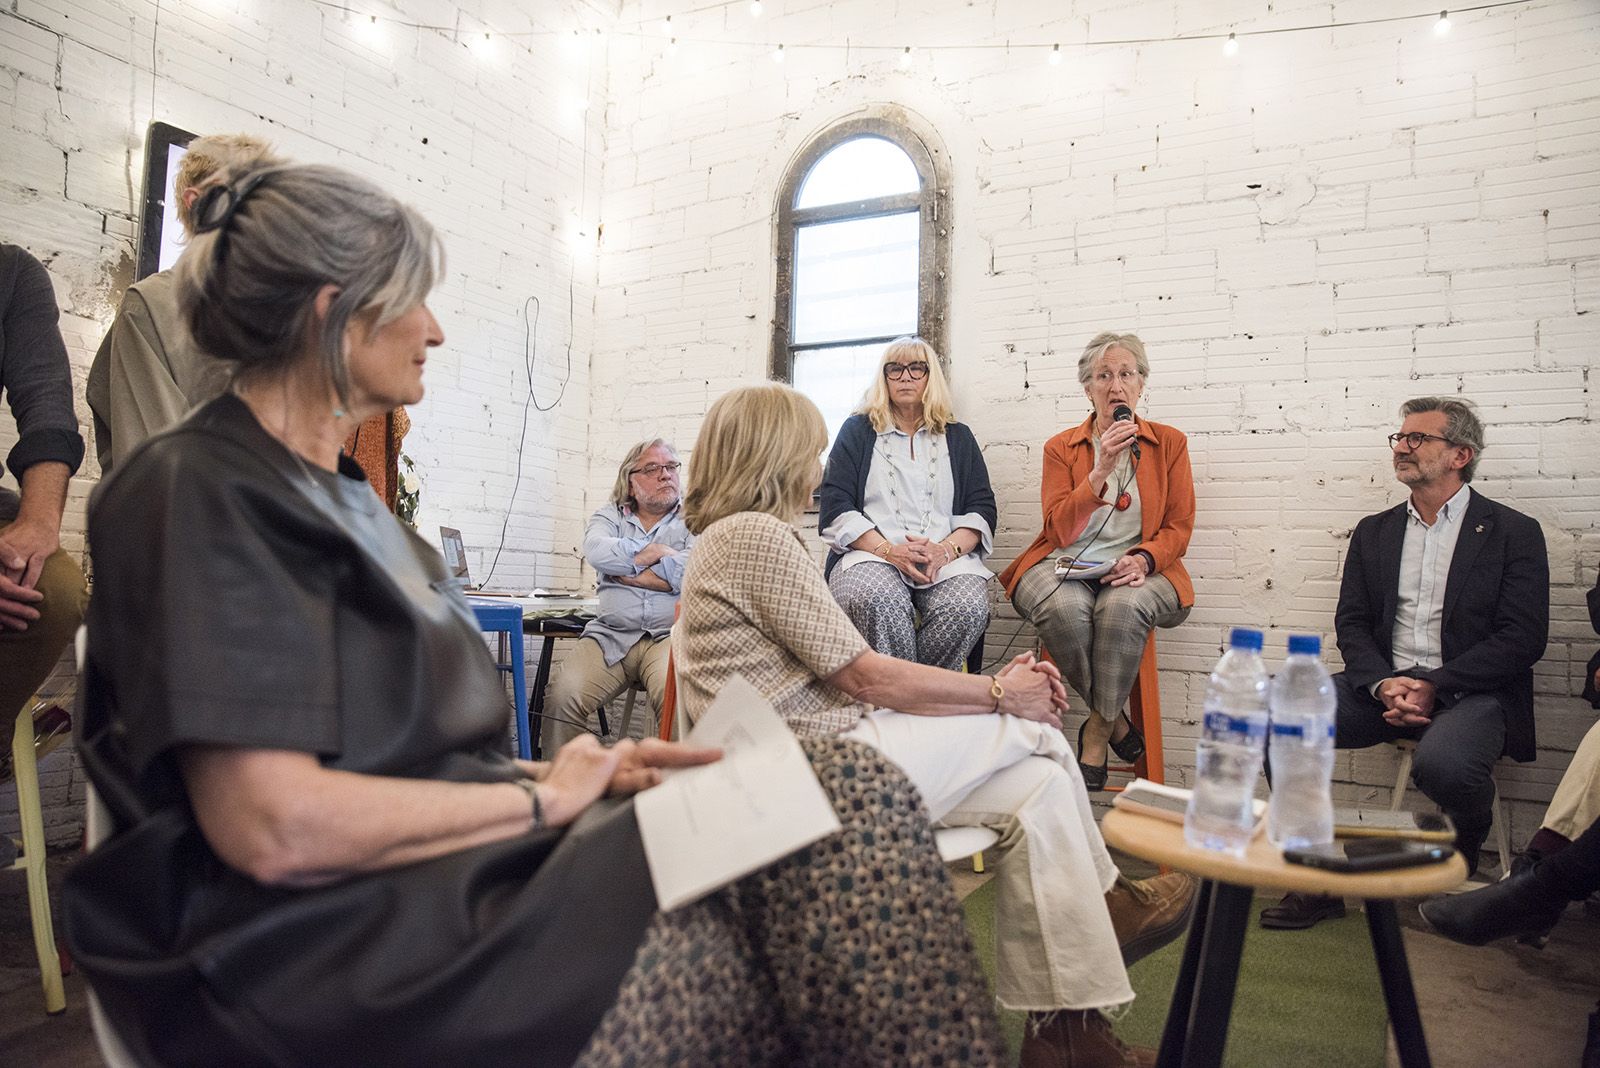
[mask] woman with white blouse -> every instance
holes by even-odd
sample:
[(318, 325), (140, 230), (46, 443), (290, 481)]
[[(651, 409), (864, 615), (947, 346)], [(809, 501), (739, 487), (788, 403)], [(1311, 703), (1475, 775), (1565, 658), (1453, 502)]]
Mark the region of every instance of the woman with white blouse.
[(921, 337), (901, 337), (885, 347), (880, 369), (859, 410), (844, 423), (831, 451), (821, 491), (819, 531), (831, 547), (826, 569), (830, 590), (875, 651), (898, 658), (956, 670), (981, 639), (990, 617), (986, 588), (990, 573), (982, 561), (991, 551), (997, 508), (982, 454), (970, 429), (954, 420), (949, 391), (936, 351)]

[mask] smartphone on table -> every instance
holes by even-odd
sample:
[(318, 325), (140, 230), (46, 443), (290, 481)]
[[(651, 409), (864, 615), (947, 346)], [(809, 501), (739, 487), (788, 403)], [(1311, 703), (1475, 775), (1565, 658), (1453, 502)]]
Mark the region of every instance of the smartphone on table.
[(1348, 840), (1339, 840), (1330, 844), (1284, 851), (1284, 859), (1289, 862), (1336, 872), (1353, 873), (1387, 870), (1435, 863), (1448, 859), (1455, 851), (1449, 844), (1401, 839), (1373, 838), (1359, 838)]

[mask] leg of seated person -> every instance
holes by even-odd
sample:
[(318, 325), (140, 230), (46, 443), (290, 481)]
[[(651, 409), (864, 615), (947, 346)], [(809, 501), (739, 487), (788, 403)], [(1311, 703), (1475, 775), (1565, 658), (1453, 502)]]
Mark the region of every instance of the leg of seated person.
[(846, 569), (836, 567), (829, 580), (829, 587), (835, 598), (872, 648), (882, 654), (906, 660), (915, 660), (917, 650), (914, 611), (910, 592), (897, 569), (887, 563), (864, 561)]
[(1587, 828), (1600, 820), (1600, 721), (1591, 726), (1577, 748), (1555, 791), (1541, 824), (1541, 829), (1546, 829), (1569, 841), (1575, 839)]
[(1000, 834), (996, 908), (998, 995), (1003, 1006), (1019, 1010), (1098, 1009), (1122, 1004), (1133, 998), (1104, 896), (1117, 881), (1118, 872), (1105, 847), (1069, 746), (1058, 730), (1008, 716), (922, 717), (880, 709), (848, 735), (874, 746), (903, 770), (920, 791), (934, 819), (950, 825), (985, 825)]
[(1068, 685), (1087, 699), (1091, 690), (1094, 632), (1093, 619), (1096, 591), (1090, 583), (1075, 580), (1063, 581), (1055, 577), (1053, 561), (1047, 560), (1027, 570), (1017, 585), (1012, 598), (1017, 611), (1035, 627), (1041, 642), (1061, 672)]
[(581, 734), (599, 707), (620, 692), (628, 683), (625, 659), (613, 665), (606, 665), (603, 650), (597, 641), (586, 637), (571, 641), (559, 668), (550, 684), (544, 707), (545, 720), (542, 725), (543, 751), (547, 757), (562, 745)]
[(580, 1063), (587, 1068), (626, 1064), (797, 1064), (867, 1066), (932, 1063), (994, 1065), (1005, 1055), (988, 993), (918, 794), (894, 765), (868, 747), (838, 738), (801, 739), (841, 822), (841, 831), (752, 875), (725, 893), (656, 919), (619, 998)]
[(1533, 872), (1538, 884), (1550, 893), (1564, 895), (1566, 901), (1580, 900), (1600, 890), (1600, 822), (1595, 822), (1580, 833), (1568, 848), (1541, 863)]
[[(633, 661), (629, 666), (630, 677), (636, 677), (644, 684), (653, 715), (652, 724), (657, 724), (666, 693), (668, 664), (670, 659), (671, 644), (670, 636), (659, 639), (643, 638), (626, 659)], [(644, 735), (651, 738), (657, 732), (653, 728)]]
[(1478, 851), (1492, 826), (1495, 789), (1492, 777), (1494, 764), (1503, 751), (1505, 732), (1505, 713), (1497, 698), (1487, 694), (1472, 694), (1446, 708), (1436, 709), (1432, 720), (1418, 741), (1412, 769), (1412, 781), (1421, 791), (1449, 814), (1457, 829), (1456, 848), (1462, 852), (1470, 873), (1475, 870)]
[(1178, 625), (1188, 614), (1169, 579), (1156, 574), (1139, 587), (1103, 587), (1095, 601), (1093, 612), (1094, 639), (1092, 659), (1091, 710), (1109, 725), (1122, 712), (1137, 677), (1145, 646), (1152, 628)]
[(17, 714), (51, 672), (82, 621), (86, 599), (86, 588), (81, 568), (66, 551), (59, 550), (47, 559), (36, 587), (44, 599), (34, 605), (40, 612), (40, 618), (21, 631), (0, 629), (0, 711), (0, 763), (9, 764), (12, 735)]
[(921, 625), (916, 634), (917, 661), (950, 670), (961, 670), (969, 653), (987, 628), (989, 617), (986, 578), (974, 575), (954, 575), (926, 589), (911, 591), (911, 596), (921, 616)]

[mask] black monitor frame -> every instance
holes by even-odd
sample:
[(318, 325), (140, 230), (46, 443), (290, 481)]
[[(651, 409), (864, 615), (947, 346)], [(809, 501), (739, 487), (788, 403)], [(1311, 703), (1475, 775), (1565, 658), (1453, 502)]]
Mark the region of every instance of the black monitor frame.
[(173, 176), (168, 169), (169, 149), (173, 146), (186, 147), (198, 135), (160, 121), (154, 121), (149, 126), (146, 139), (144, 177), (135, 280), (141, 279), (159, 270), (166, 201), (171, 192)]

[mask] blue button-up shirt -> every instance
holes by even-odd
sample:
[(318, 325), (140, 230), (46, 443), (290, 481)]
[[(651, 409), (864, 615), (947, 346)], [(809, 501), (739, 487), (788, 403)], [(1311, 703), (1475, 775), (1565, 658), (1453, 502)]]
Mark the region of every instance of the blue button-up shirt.
[[(632, 511), (610, 503), (593, 513), (587, 525), (583, 545), (585, 557), (598, 574), (598, 616), (586, 626), (583, 635), (598, 642), (608, 666), (616, 664), (642, 637), (664, 638), (672, 626), (690, 548), (694, 540), (683, 522), (680, 503), (647, 531)], [(618, 582), (616, 578), (637, 576), (648, 569), (669, 584), (670, 592), (637, 588)], [(652, 542), (679, 550), (646, 569), (634, 565), (634, 557)]]

